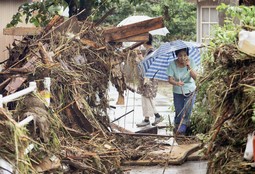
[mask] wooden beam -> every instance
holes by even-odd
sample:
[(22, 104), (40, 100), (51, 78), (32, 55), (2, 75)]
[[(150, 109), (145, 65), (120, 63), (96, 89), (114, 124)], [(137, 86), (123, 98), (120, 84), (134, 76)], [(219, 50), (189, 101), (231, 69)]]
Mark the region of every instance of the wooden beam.
[(6, 35), (20, 36), (33, 35), (37, 35), (41, 34), (41, 33), (43, 29), (40, 27), (14, 27), (10, 28), (4, 28), (3, 30), (3, 34)]
[(147, 33), (150, 31), (164, 27), (163, 19), (162, 17), (159, 17), (155, 18), (132, 24), (127, 25), (119, 27), (117, 27), (105, 30), (104, 33), (104, 37), (106, 41), (107, 42), (111, 42), (122, 39), (138, 35), (145, 33)]
[(149, 39), (149, 33), (143, 33), (145, 34), (141, 34), (136, 36), (129, 37), (124, 39), (117, 40), (114, 42), (147, 42)]

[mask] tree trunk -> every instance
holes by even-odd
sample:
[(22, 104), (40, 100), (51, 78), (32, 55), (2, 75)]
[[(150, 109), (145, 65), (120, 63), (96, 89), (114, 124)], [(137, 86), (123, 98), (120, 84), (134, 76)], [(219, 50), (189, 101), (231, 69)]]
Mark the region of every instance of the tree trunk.
[(82, 12), (80, 11), (84, 11), (78, 15), (78, 20), (81, 21), (85, 20), (91, 13), (92, 7), (92, 1), (90, 0), (80, 0), (80, 10), (78, 11)]
[(76, 0), (65, 0), (65, 2), (67, 2), (69, 9), (69, 17), (70, 17), (77, 14), (78, 10), (78, 8)]

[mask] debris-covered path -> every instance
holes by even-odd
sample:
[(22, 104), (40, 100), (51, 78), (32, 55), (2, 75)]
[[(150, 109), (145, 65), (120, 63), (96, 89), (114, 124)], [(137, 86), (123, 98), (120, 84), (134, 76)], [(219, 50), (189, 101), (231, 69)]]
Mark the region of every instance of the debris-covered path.
[[(134, 111), (121, 118), (117, 121), (115, 123), (120, 126), (130, 131), (135, 132), (141, 130), (134, 125), (143, 119), (142, 114), (141, 102), (141, 98), (139, 94), (135, 94), (129, 91), (125, 95), (125, 105), (115, 105), (118, 97), (118, 93), (115, 88), (110, 85), (109, 94), (110, 99), (110, 103), (112, 106), (116, 106), (116, 109), (110, 109), (110, 119), (113, 120), (118, 118), (128, 112), (134, 110)], [(173, 174), (206, 174), (207, 168), (207, 161), (203, 160), (204, 161), (189, 161), (189, 157), (186, 162), (181, 165), (169, 165), (166, 167), (158, 165), (154, 166), (126, 166), (125, 169), (127, 170), (126, 174), (158, 174), (162, 173)], [(159, 126), (164, 126), (168, 125), (168, 114), (170, 117), (171, 123), (173, 121), (174, 114), (171, 108), (173, 103), (172, 104), (171, 86), (167, 84), (160, 84), (159, 87), (159, 91), (155, 100), (156, 106), (160, 114), (164, 117), (164, 121)], [(170, 135), (173, 133), (166, 128), (161, 128), (163, 129), (158, 129), (158, 134), (163, 135)]]

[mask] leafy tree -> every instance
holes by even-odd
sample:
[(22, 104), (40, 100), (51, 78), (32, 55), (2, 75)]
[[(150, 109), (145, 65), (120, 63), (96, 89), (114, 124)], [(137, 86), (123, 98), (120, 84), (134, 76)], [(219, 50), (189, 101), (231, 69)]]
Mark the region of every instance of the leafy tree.
[(160, 5), (160, 12), (165, 18), (166, 19), (165, 24), (169, 31), (170, 32), (167, 38), (169, 40), (183, 39), (184, 40), (196, 40), (196, 6), (183, 0), (164, 0)]
[[(44, 0), (43, 2), (39, 2), (25, 3), (19, 7), (18, 12), (13, 16), (12, 20), (7, 26), (7, 27), (11, 27), (15, 26), (20, 22), (22, 22), (21, 18), (25, 15), (25, 22), (28, 23), (32, 23), (36, 26), (40, 26), (42, 27), (46, 26), (50, 19), (55, 15), (59, 13), (59, 8), (62, 7), (69, 7), (69, 17), (78, 14), (78, 19), (81, 20), (85, 20), (88, 16), (94, 17), (98, 17), (101, 13), (106, 11), (113, 6), (119, 7), (116, 4), (120, 3), (119, 0), (102, 0), (104, 1), (96, 0)], [(134, 0), (128, 0), (125, 2), (133, 3)]]
[(116, 7), (117, 10), (116, 15), (109, 17), (107, 22), (116, 25), (122, 20), (127, 17), (133, 15), (146, 15), (151, 17), (162, 16), (164, 17), (164, 24), (168, 29), (170, 33), (165, 37), (158, 37), (162, 40), (167, 41), (179, 39), (188, 40), (196, 40), (196, 8), (195, 4), (189, 3), (184, 0), (172, 0), (156, 1), (158, 0), (145, 1), (133, 2), (133, 5), (127, 1), (123, 0), (119, 2), (119, 8)]
[(91, 20), (95, 21), (99, 19), (110, 9), (114, 7), (116, 9), (114, 15), (110, 16), (105, 20), (103, 25), (116, 26), (120, 21), (129, 16), (134, 15), (146, 15), (151, 17), (162, 16), (164, 17), (165, 22), (164, 22), (170, 33), (166, 37), (162, 37), (158, 36), (159, 40), (168, 41), (177, 39), (190, 40), (195, 40), (196, 36), (196, 7), (194, 4), (188, 3), (184, 0), (45, 0), (42, 2), (26, 3), (21, 6), (18, 11), (13, 17), (13, 19), (8, 26), (9, 27), (17, 25), (21, 20), (22, 15), (25, 15), (25, 21), (32, 23), (36, 26), (46, 26), (50, 19), (55, 15), (59, 13), (59, 7), (65, 7), (69, 6), (69, 16), (79, 14), (78, 17), (79, 20), (83, 20), (89, 17)]
[(36, 26), (40, 26), (42, 27), (47, 25), (50, 20), (54, 15), (58, 14), (59, 9), (60, 5), (67, 6), (62, 0), (48, 0), (41, 2), (25, 3), (19, 7), (18, 12), (12, 17), (12, 21), (8, 24), (7, 23), (7, 27), (11, 27), (15, 26), (20, 22), (22, 22), (21, 18), (23, 17), (21, 16), (25, 16), (25, 22), (34, 24)]

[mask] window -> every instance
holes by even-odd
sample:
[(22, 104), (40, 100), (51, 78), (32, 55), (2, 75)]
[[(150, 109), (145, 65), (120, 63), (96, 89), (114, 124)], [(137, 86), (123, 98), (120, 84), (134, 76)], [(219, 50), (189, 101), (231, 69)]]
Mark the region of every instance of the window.
[(200, 23), (199, 21), (200, 27), (200, 42), (207, 43), (209, 42), (210, 38), (210, 36), (213, 26), (218, 24), (219, 20), (218, 19), (218, 13), (216, 9), (216, 6), (202, 6), (200, 10)]

